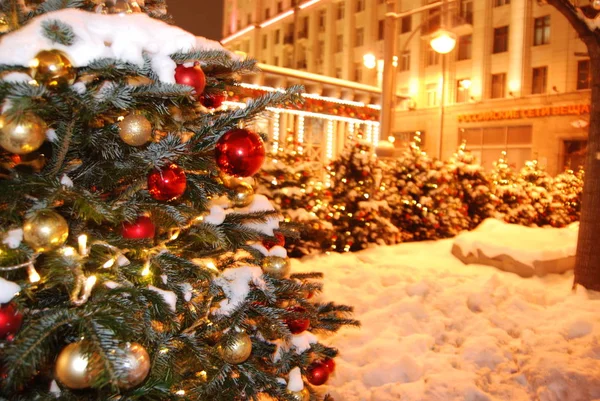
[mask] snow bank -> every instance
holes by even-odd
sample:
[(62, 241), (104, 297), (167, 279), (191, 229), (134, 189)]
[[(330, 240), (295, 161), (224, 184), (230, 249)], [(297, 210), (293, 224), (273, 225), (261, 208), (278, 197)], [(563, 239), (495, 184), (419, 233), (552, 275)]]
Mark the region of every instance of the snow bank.
[[(336, 371), (323, 390), (330, 393), (336, 400), (353, 401), (587, 401), (600, 399), (600, 325), (597, 315), (600, 301), (583, 290), (572, 293), (572, 273), (542, 277), (523, 278), (488, 266), (465, 265), (451, 255), (452, 239), (436, 242), (409, 243), (371, 249), (353, 254), (335, 254), (292, 261), (294, 272), (321, 271), (325, 273), (324, 290), (319, 301), (333, 301), (355, 306), (362, 328), (346, 328), (322, 341), (339, 348), (340, 354), (336, 359)], [(526, 242), (533, 240), (529, 238), (516, 238)]]
[(576, 250), (578, 231), (578, 222), (564, 228), (551, 228), (529, 227), (513, 224), (490, 218), (485, 220), (478, 228), (470, 232), (464, 232), (455, 237), (453, 253), (465, 263), (475, 263), (491, 265), (507, 271), (511, 271), (526, 277), (533, 275), (543, 275), (549, 273), (560, 273), (573, 268)]

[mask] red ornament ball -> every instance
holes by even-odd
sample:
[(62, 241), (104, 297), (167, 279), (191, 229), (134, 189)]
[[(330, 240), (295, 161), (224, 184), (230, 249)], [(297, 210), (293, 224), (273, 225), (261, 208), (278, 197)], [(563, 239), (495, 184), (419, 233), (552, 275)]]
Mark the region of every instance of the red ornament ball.
[(269, 250), (275, 246), (284, 246), (285, 244), (285, 237), (280, 232), (274, 234), (275, 239), (274, 240), (270, 239), (264, 239), (262, 243), (264, 247), (268, 250)]
[(313, 362), (307, 369), (306, 373), (306, 377), (309, 383), (313, 385), (318, 386), (326, 383), (329, 377), (329, 368), (324, 364), (320, 362)]
[[(292, 318), (286, 319), (286, 324), (292, 334), (299, 334), (307, 330), (310, 326), (310, 320), (304, 317), (297, 318)], [(305, 308), (299, 307), (293, 307), (288, 309), (288, 311), (300, 313), (306, 312)]]
[(199, 100), (202, 105), (208, 108), (219, 108), (227, 97), (226, 92), (214, 92), (212, 93), (204, 93), (200, 96)]
[(160, 170), (156, 169), (151, 172), (148, 177), (148, 190), (153, 198), (160, 201), (170, 201), (179, 198), (186, 191), (186, 175), (183, 169), (173, 163)]
[(12, 303), (0, 305), (0, 340), (3, 340), (9, 338), (18, 332), (21, 326), (22, 322), (23, 316), (16, 308)]
[(334, 373), (335, 369), (335, 363), (334, 359), (330, 358), (327, 358), (322, 361), (322, 364), (326, 366), (327, 367), (330, 374)]
[(222, 136), (218, 141), (215, 148), (217, 164), (221, 170), (227, 174), (240, 177), (246, 177), (251, 176), (257, 172), (261, 167), (265, 158), (265, 151), (264, 144), (261, 138), (257, 133), (244, 129), (232, 129)]
[(204, 73), (199, 65), (195, 65), (191, 67), (186, 67), (183, 65), (178, 65), (175, 70), (175, 79), (176, 83), (193, 87), (196, 91), (196, 95), (202, 94), (206, 85), (206, 78)]
[(136, 221), (132, 223), (124, 222), (122, 228), (122, 234), (123, 238), (130, 239), (149, 239), (154, 238), (155, 234), (155, 226), (150, 218), (146, 216), (139, 216)]

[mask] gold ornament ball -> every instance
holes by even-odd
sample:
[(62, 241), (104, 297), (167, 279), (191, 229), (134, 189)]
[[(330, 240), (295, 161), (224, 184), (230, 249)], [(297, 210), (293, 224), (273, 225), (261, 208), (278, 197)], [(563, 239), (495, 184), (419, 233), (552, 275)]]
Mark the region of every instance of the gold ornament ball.
[(23, 227), (23, 237), (25, 242), (33, 249), (37, 252), (46, 252), (57, 248), (61, 246), (66, 242), (69, 232), (69, 227), (67, 221), (59, 214), (53, 211), (47, 210), (37, 212), (33, 217), (25, 219)]
[(235, 193), (230, 200), (234, 207), (239, 208), (248, 206), (252, 201), (254, 197), (254, 191), (251, 185), (246, 182), (240, 182), (238, 186), (234, 188)]
[(62, 384), (71, 389), (84, 389), (90, 387), (92, 378), (92, 373), (88, 367), (88, 358), (83, 352), (82, 342), (77, 343), (72, 343), (66, 346), (60, 353), (56, 361), (55, 369), (56, 373), (56, 377)]
[(46, 125), (44, 121), (32, 113), (27, 113), (18, 119), (10, 119), (5, 116), (0, 116), (0, 146), (10, 152), (21, 155), (30, 153), (38, 149), (42, 145), (46, 138)]
[(243, 332), (239, 333), (235, 333), (233, 339), (228, 344), (220, 344), (218, 347), (218, 352), (223, 360), (230, 364), (239, 364), (245, 362), (251, 354), (252, 350), (252, 342), (250, 336)]
[(267, 274), (279, 279), (284, 278), (290, 273), (291, 267), (289, 259), (275, 256), (268, 256), (263, 259), (262, 264), (262, 270)]
[(144, 116), (139, 114), (130, 114), (120, 119), (118, 125), (120, 138), (127, 144), (133, 146), (141, 146), (150, 141), (152, 134), (152, 125), (148, 119)]
[(39, 52), (32, 61), (30, 65), (31, 69), (31, 76), (38, 82), (51, 87), (67, 84), (72, 85), (76, 78), (76, 72), (72, 66), (71, 62), (65, 54), (59, 50), (54, 49), (52, 50), (44, 50)]
[(288, 393), (292, 396), (295, 401), (309, 401), (310, 399), (310, 393), (306, 387), (299, 391), (291, 391)]
[(119, 377), (118, 382), (118, 386), (122, 389), (130, 389), (135, 387), (142, 383), (147, 377), (151, 367), (150, 357), (145, 348), (141, 345), (137, 343), (130, 343), (125, 346), (124, 353), (124, 358), (120, 361), (120, 365), (117, 370), (124, 373), (123, 377)]
[(592, 3), (592, 7), (596, 10), (600, 10), (600, 0), (592, 0), (591, 3)]

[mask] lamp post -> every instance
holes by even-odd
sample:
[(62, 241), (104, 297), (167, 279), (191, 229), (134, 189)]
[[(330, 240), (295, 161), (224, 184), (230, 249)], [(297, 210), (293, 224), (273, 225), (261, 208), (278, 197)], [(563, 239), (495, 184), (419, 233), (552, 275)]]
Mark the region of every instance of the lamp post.
[[(441, 159), (442, 138), (443, 134), (445, 78), (445, 55), (453, 50), (456, 43), (456, 35), (444, 29), (444, 18), (447, 13), (446, 7), (448, 3), (453, 2), (457, 0), (443, 0), (413, 9), (409, 11), (398, 13), (395, 12), (396, 0), (387, 0), (384, 27), (384, 46), (382, 92), (380, 123), (380, 130), (382, 137), (390, 137), (392, 129), (392, 117), (395, 101), (395, 86), (396, 65), (398, 64), (393, 62), (394, 58), (396, 30), (396, 21), (401, 18), (426, 11), (432, 9), (440, 7), (441, 17), (441, 28), (431, 36), (430, 43), (434, 51), (442, 54), (442, 80), (440, 116), (440, 135), (438, 155)], [(408, 43), (414, 34), (426, 21), (425, 21), (413, 31), (405, 44), (405, 48)]]

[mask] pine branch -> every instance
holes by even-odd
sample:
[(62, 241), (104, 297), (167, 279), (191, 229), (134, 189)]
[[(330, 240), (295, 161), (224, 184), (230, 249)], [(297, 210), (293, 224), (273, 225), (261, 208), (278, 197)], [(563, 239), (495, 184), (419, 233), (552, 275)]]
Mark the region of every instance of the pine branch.
[(130, 76), (149, 76), (151, 69), (148, 65), (145, 65), (141, 68), (137, 65), (110, 58), (105, 58), (92, 61), (88, 66), (80, 68), (81, 73), (87, 73), (97, 75), (105, 78), (109, 80), (115, 80), (124, 78)]
[(58, 20), (47, 20), (42, 22), (43, 34), (54, 43), (56, 43), (67, 46), (71, 46), (75, 41), (76, 36), (71, 26), (62, 22)]
[[(293, 86), (284, 92), (274, 92), (268, 93), (258, 98), (250, 100), (245, 107), (220, 114), (208, 126), (206, 121), (202, 121), (195, 132), (199, 133), (204, 137), (207, 142), (214, 144), (220, 137), (223, 134), (230, 129), (237, 126), (240, 122), (248, 120), (261, 113), (268, 107), (274, 105), (297, 100), (302, 89), (302, 86)], [(194, 150), (199, 150), (200, 143)]]
[(141, 85), (133, 88), (131, 95), (138, 100), (144, 100), (144, 98), (183, 98), (191, 96), (193, 88), (191, 86), (178, 84), (171, 84), (158, 82), (150, 85)]
[(73, 119), (67, 123), (66, 126), (61, 126), (57, 133), (61, 130), (61, 134), (59, 134), (61, 145), (56, 155), (53, 159), (52, 166), (48, 174), (49, 177), (56, 176), (60, 173), (64, 166), (63, 165), (65, 161), (75, 130), (76, 119)]
[(32, 377), (39, 368), (54, 355), (58, 337), (56, 332), (66, 325), (71, 324), (78, 320), (78, 315), (72, 310), (61, 308), (57, 308), (39, 315), (36, 319), (31, 320), (21, 331), (13, 343), (4, 353), (2, 362), (5, 367), (6, 376), (2, 381), (1, 386), (6, 389), (11, 390), (15, 389), (22, 383)]
[(38, 15), (50, 12), (56, 11), (67, 8), (81, 8), (84, 6), (84, 2), (80, 0), (46, 0), (38, 6), (35, 10), (33, 14)]

